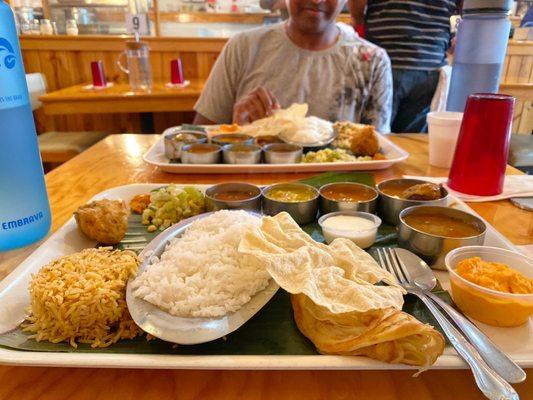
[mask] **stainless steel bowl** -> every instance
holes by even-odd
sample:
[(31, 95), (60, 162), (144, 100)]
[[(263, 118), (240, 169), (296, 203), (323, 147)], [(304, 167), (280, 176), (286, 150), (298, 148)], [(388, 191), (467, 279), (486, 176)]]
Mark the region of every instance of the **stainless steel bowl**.
[(300, 163), (302, 156), (303, 152), (302, 147), (296, 145), (283, 143), (274, 143), (263, 146), (263, 150), (265, 155), (265, 159), (266, 163), (271, 164), (287, 164)]
[[(303, 225), (313, 222), (316, 220), (318, 209), (318, 201), (319, 193), (317, 189), (312, 186), (300, 183), (282, 183), (265, 187), (262, 192), (263, 194), (263, 214), (274, 216), (283, 211), (287, 211), (298, 224)], [(312, 193), (313, 197), (309, 200), (297, 202), (286, 202), (269, 198), (268, 195), (270, 191), (276, 189), (290, 190), (294, 188), (304, 188)]]
[[(224, 183), (212, 186), (207, 189), (205, 193), (207, 211), (217, 211), (223, 209), (241, 209), (261, 212), (261, 189), (254, 185), (246, 183)], [(218, 194), (231, 191), (248, 191), (254, 194), (249, 199), (232, 201), (220, 200), (215, 198), (217, 194)]]
[[(483, 245), (486, 231), (486, 225), (481, 219), (469, 213), (451, 208), (438, 206), (415, 206), (402, 210), (399, 216), (400, 222), (398, 243), (400, 247), (407, 249), (418, 255), (427, 262), (430, 267), (437, 269), (446, 270), (444, 260), (446, 255), (452, 250), (464, 246), (479, 245)], [(421, 213), (427, 213), (428, 211), (455, 218), (473, 225), (481, 232), (475, 236), (459, 238), (454, 238), (429, 234), (416, 229), (410, 226), (405, 222), (404, 218), (409, 215), (413, 215)]]
[(262, 147), (263, 147), (270, 144), (277, 143), (285, 143), (276, 135), (267, 135), (263, 136), (258, 136), (254, 138), (254, 143)]
[[(190, 144), (183, 146), (181, 155), (182, 163), (187, 164), (215, 164), (220, 162), (221, 156), (221, 148), (219, 145), (206, 143), (199, 143), (195, 144)], [(204, 152), (193, 152), (192, 150), (199, 147), (207, 151)]]
[[(362, 184), (350, 182), (338, 182), (324, 185), (320, 188), (320, 214), (323, 215), (340, 211), (359, 211), (371, 213), (375, 213), (378, 196), (378, 192), (373, 188)], [(324, 195), (324, 191), (328, 188), (330, 188), (337, 185), (347, 185), (356, 187), (367, 193), (370, 198), (369, 200), (357, 201), (340, 201), (328, 198)]]
[(208, 139), (206, 134), (195, 131), (177, 129), (176, 127), (167, 129), (163, 134), (164, 142), (165, 156), (170, 160), (180, 160), (183, 146), (187, 144), (198, 143), (206, 143)]
[(441, 187), (441, 190), (443, 197), (440, 199), (428, 201), (418, 200), (407, 200), (398, 198), (387, 194), (382, 191), (389, 185), (392, 185), (406, 183), (416, 184), (431, 183), (426, 181), (414, 179), (391, 179), (379, 183), (376, 187), (379, 194), (378, 207), (378, 215), (382, 218), (384, 222), (394, 225), (399, 225), (399, 215), (401, 211), (412, 206), (423, 205), (427, 205), (446, 206), (448, 201), (448, 193), (445, 188)]
[(252, 136), (240, 133), (230, 133), (228, 134), (222, 134), (216, 135), (211, 138), (211, 143), (216, 144), (222, 146), (230, 144), (254, 144), (254, 139)]
[(260, 146), (252, 144), (230, 144), (222, 147), (223, 155), (223, 159), (224, 163), (231, 164), (259, 164), (261, 161), (261, 156), (262, 150)]

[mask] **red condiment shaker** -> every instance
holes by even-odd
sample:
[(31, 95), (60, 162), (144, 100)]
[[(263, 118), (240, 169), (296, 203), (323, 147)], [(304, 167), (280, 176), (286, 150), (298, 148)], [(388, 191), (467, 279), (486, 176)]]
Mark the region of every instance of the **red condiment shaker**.
[(177, 58), (179, 59), (175, 59), (171, 60), (171, 82), (173, 85), (182, 84), (185, 82), (183, 74), (181, 59)]
[(515, 100), (512, 96), (488, 93), (473, 94), (468, 97), (460, 132), (448, 181), (448, 186), (452, 189), (467, 194), (485, 196), (496, 195), (502, 193), (508, 156), (512, 121)]
[(106, 87), (107, 84), (104, 71), (104, 66), (102, 60), (97, 60), (99, 61), (95, 61), (91, 62), (91, 70), (93, 82), (93, 86), (96, 87)]

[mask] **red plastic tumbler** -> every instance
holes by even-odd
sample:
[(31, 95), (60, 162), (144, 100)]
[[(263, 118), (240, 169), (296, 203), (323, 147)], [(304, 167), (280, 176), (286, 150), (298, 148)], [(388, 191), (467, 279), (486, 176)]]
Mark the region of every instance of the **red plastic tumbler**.
[(182, 66), (181, 59), (175, 59), (171, 60), (171, 83), (174, 85), (178, 84), (182, 84), (184, 83), (184, 79)]
[(105, 87), (107, 84), (104, 72), (104, 68), (103, 63), (100, 59), (99, 61), (95, 61), (91, 62), (91, 69), (93, 82), (93, 86), (96, 87)]
[(453, 161), (448, 180), (448, 186), (452, 189), (467, 194), (485, 196), (496, 195), (502, 193), (509, 148), (511, 127), (515, 100), (511, 95), (490, 94), (472, 94), (468, 98)]

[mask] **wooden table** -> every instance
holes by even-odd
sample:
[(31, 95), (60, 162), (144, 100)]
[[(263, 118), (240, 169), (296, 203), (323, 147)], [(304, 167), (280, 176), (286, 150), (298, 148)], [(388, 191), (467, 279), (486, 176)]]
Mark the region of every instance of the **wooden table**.
[(153, 112), (170, 112), (193, 111), (195, 103), (202, 91), (205, 81), (197, 79), (191, 81), (190, 85), (184, 88), (169, 88), (161, 83), (154, 83), (152, 90), (148, 92), (132, 92), (128, 83), (116, 83), (109, 88), (98, 90), (87, 90), (84, 85), (78, 85), (72, 86), (42, 95), (39, 100), (43, 103), (45, 115), (90, 114)]
[[(150, 91), (140, 91), (132, 92), (128, 83), (114, 83), (110, 88), (95, 90), (87, 90), (86, 84), (72, 86), (42, 95), (39, 99), (43, 104), (44, 112), (47, 115), (110, 114), (131, 113), (141, 113), (143, 120), (141, 124), (141, 132), (155, 133), (152, 113), (161, 112), (189, 112), (194, 111), (194, 106), (200, 95), (205, 83), (204, 79), (193, 79), (187, 87), (181, 88), (168, 88), (162, 83), (155, 83)], [(56, 130), (48, 122), (48, 130)], [(48, 120), (53, 121), (53, 117)]]
[[(438, 399), (471, 400), (484, 398), (477, 389), (470, 372), (465, 370), (427, 371), (417, 378), (412, 378), (413, 371), (198, 371), (160, 370), (74, 369), (0, 366), (0, 399), (78, 400), (109, 399), (256, 399), (378, 399), (403, 400)], [(299, 179), (313, 174), (241, 175), (177, 175), (165, 173), (143, 162), (142, 155), (157, 139), (155, 135), (113, 135), (46, 175), (53, 217), (53, 231), (65, 223), (75, 209), (89, 200), (96, 193), (115, 186), (138, 182), (177, 183), (213, 183), (231, 180), (247, 181), (262, 184)], [(516, 208), (507, 201), (469, 204), (515, 244), (533, 244), (533, 214)], [(398, 135), (391, 139), (412, 154), (406, 162), (375, 174), (377, 181), (405, 174), (443, 176), (447, 174), (446, 170), (428, 166), (427, 139), (424, 135)], [(0, 254), (0, 279), (6, 275), (39, 244), (24, 249)], [(523, 400), (533, 398), (533, 376), (525, 382), (515, 386)], [(509, 168), (508, 173), (515, 174), (517, 170)], [(533, 374), (533, 368), (527, 374)]]

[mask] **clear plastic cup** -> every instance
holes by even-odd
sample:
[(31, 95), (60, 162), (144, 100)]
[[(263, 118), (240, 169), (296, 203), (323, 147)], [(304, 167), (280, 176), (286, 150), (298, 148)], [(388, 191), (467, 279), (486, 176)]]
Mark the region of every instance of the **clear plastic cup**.
[(486, 324), (502, 327), (509, 327), (518, 326), (526, 323), (533, 314), (533, 294), (514, 294), (497, 291), (476, 284), (464, 278), (455, 272), (459, 262), (468, 258), (477, 257), (489, 262), (503, 263), (529, 278), (533, 278), (533, 260), (517, 252), (494, 247), (482, 246), (467, 246), (453, 250), (446, 255), (445, 262), (449, 275), (453, 300), (460, 310), (468, 316)]
[(453, 160), (454, 153), (462, 122), (463, 113), (457, 112), (432, 112), (427, 115), (429, 142), (429, 163), (434, 166), (444, 168), (450, 168)]

